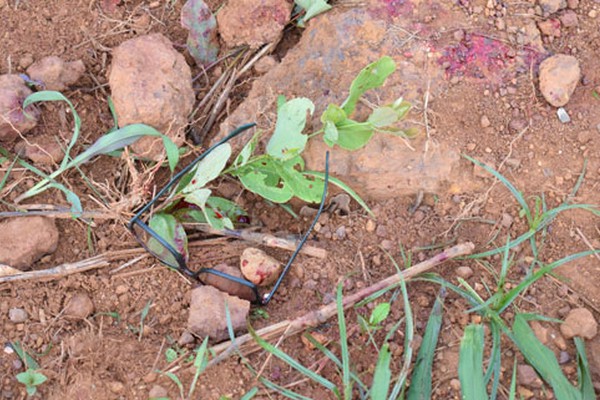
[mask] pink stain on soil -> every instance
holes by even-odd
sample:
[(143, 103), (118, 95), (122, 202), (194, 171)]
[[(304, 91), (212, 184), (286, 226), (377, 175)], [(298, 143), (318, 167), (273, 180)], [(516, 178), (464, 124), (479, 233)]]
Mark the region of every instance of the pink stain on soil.
[(463, 40), (457, 44), (451, 45), (442, 50), (442, 56), (437, 60), (445, 69), (447, 77), (458, 76), (487, 80), (496, 83), (500, 83), (505, 79), (510, 79), (518, 72), (529, 70), (530, 66), (539, 64), (544, 55), (532, 49), (524, 49), (518, 52), (503, 42), (476, 34), (467, 34)]
[(408, 15), (412, 14), (413, 8), (413, 3), (409, 0), (381, 0), (381, 6), (377, 6), (369, 10), (369, 13), (373, 18), (387, 20), (403, 15)]

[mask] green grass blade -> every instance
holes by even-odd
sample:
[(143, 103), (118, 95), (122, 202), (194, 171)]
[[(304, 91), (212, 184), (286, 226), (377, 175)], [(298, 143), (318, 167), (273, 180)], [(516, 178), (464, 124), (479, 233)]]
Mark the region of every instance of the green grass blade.
[(505, 185), (520, 205), (524, 211), (528, 222), (531, 225), (533, 221), (530, 208), (523, 195), (510, 181), (497, 171), (485, 164), (467, 155), (463, 154), (462, 156), (471, 162), (480, 167), (484, 169)]
[(391, 379), (391, 372), (390, 368), (391, 354), (388, 343), (386, 343), (380, 348), (379, 355), (374, 374), (370, 396), (371, 400), (386, 400), (389, 390)]
[(492, 349), (489, 361), (489, 365), (483, 380), (485, 381), (486, 387), (493, 375), (493, 378), (490, 399), (495, 400), (497, 395), (501, 373), (501, 331), (499, 326), (498, 326), (493, 319), (489, 325), (492, 336)]
[(584, 340), (579, 337), (574, 337), (577, 352), (578, 374), (579, 387), (582, 398), (582, 400), (592, 400), (597, 399), (594, 388), (591, 375), (588, 361), (586, 355)]
[(12, 348), (17, 354), (17, 355), (25, 365), (27, 369), (36, 370), (40, 369), (40, 366), (36, 360), (24, 349), (19, 341), (15, 341), (10, 344)]
[(432, 384), (432, 366), (442, 321), (443, 307), (443, 297), (438, 296), (433, 306), (416, 360), (411, 379), (411, 383), (408, 390), (406, 400), (427, 400), (431, 398)]
[(181, 399), (185, 398), (184, 395), (184, 390), (183, 385), (179, 378), (174, 373), (170, 372), (164, 372), (165, 377), (166, 376), (170, 379), (175, 383), (179, 390), (180, 396)]
[(335, 393), (337, 392), (337, 388), (335, 384), (311, 370), (307, 368), (284, 352), (259, 336), (253, 328), (249, 324), (248, 329), (250, 334), (260, 347), (283, 361), (291, 367), (299, 372), (306, 377)]
[(551, 386), (557, 399), (564, 400), (582, 400), (579, 392), (569, 381), (563, 374), (561, 369), (552, 351), (542, 344), (537, 338), (526, 321), (526, 317), (521, 314), (516, 314), (512, 329), (513, 333), (512, 338), (515, 343), (529, 364), (537, 371), (541, 378)]
[(517, 374), (517, 361), (515, 357), (514, 363), (512, 376), (511, 380), (511, 384), (509, 392), (509, 400), (515, 400), (516, 398), (516, 394)]
[(342, 376), (344, 399), (349, 400), (352, 398), (352, 389), (353, 385), (350, 374), (350, 360), (347, 339), (347, 331), (344, 313), (343, 304), (342, 285), (340, 284), (337, 288), (337, 309), (339, 330), (342, 367)]
[(200, 375), (206, 369), (208, 362), (208, 354), (207, 350), (208, 342), (208, 335), (204, 340), (201, 346), (197, 349), (197, 353), (193, 364), (195, 371), (188, 395), (188, 398), (192, 398), (194, 392)]
[(6, 171), (0, 183), (0, 192), (4, 187), (8, 179), (16, 162), (18, 161), (18, 157), (15, 157), (13, 161), (9, 166)]
[(268, 388), (290, 399), (295, 400), (315, 400), (310, 398), (294, 392), (290, 390), (276, 384), (263, 377), (259, 377), (259, 381)]
[[(329, 178), (329, 182), (337, 186), (343, 190), (355, 200), (371, 217), (375, 218), (375, 215), (365, 202), (357, 193), (341, 180), (330, 175)], [(321, 172), (315, 171), (304, 171), (302, 174), (315, 177), (324, 180), (325, 174)]]
[(483, 373), (484, 330), (482, 325), (476, 325), (472, 324), (466, 327), (460, 346), (459, 365), (458, 371), (460, 380), (463, 400), (482, 400), (488, 398), (486, 391)]
[(240, 400), (249, 400), (253, 399), (258, 392), (258, 388), (257, 387), (253, 387), (252, 389), (245, 394), (243, 396)]

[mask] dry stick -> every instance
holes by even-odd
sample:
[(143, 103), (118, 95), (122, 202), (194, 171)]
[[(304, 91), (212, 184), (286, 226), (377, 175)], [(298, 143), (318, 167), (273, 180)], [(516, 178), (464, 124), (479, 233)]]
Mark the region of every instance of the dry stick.
[[(403, 280), (407, 280), (427, 271), (447, 260), (466, 255), (471, 253), (475, 247), (473, 243), (467, 242), (452, 247), (438, 254), (432, 258), (391, 276), (342, 299), (343, 308), (346, 309), (382, 290), (395, 286)], [(325, 322), (337, 313), (337, 304), (334, 302), (315, 311), (310, 312), (292, 321), (286, 320), (266, 327), (257, 331), (256, 334), (268, 340), (281, 336), (283, 332), (285, 337), (291, 336), (308, 328), (317, 326)], [(213, 346), (211, 351), (218, 356), (209, 362), (209, 366), (214, 365), (224, 359), (237, 349), (249, 354), (260, 349), (257, 344), (253, 343), (250, 333), (236, 338), (233, 342), (229, 341)]]
[(238, 77), (236, 68), (234, 68), (227, 83), (226, 84), (223, 91), (218, 98), (211, 112), (207, 121), (201, 131), (199, 136), (202, 140), (210, 131), (212, 127), (230, 94)]
[[(246, 230), (216, 229), (211, 227), (207, 224), (191, 223), (189, 224), (184, 224), (184, 227), (191, 227), (206, 233), (223, 236), (227, 236), (261, 244), (270, 247), (280, 248), (291, 251), (295, 251), (298, 245), (298, 241), (290, 240), (263, 233), (253, 232)], [(300, 253), (319, 258), (324, 259), (327, 257), (327, 250), (308, 245), (304, 245), (300, 252)]]

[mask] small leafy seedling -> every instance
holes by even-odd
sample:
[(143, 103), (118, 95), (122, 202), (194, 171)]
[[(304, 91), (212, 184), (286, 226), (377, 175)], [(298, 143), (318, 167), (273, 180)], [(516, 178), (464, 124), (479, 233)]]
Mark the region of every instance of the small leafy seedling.
[(27, 369), (26, 371), (18, 374), (16, 376), (17, 381), (25, 385), (28, 396), (32, 396), (36, 394), (38, 386), (44, 383), (48, 378), (43, 374), (32, 369)]

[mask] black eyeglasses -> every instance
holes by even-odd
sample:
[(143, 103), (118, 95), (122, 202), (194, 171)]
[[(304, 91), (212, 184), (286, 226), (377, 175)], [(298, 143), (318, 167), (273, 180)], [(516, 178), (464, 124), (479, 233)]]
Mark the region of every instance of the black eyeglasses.
[[(245, 279), (211, 268), (202, 268), (197, 271), (191, 270), (188, 266), (184, 255), (176, 249), (142, 220), (142, 216), (147, 212), (157, 203), (159, 199), (204, 158), (216, 148), (241, 133), (255, 126), (255, 123), (240, 126), (207, 150), (174, 176), (128, 223), (128, 228), (143, 247), (165, 265), (178, 271), (189, 277), (197, 280), (204, 284), (208, 284), (231, 294), (247, 300), (255, 304), (264, 305), (268, 304), (279, 287), (284, 278), (289, 271), (293, 262), (305, 243), (318, 220), (323, 210), (327, 192), (329, 176), (329, 152), (326, 153), (324, 184), (322, 199), (317, 213), (308, 230), (298, 243), (296, 248), (273, 287), (269, 292), (262, 294), (257, 285)], [(174, 235), (176, 241), (178, 236)]]

